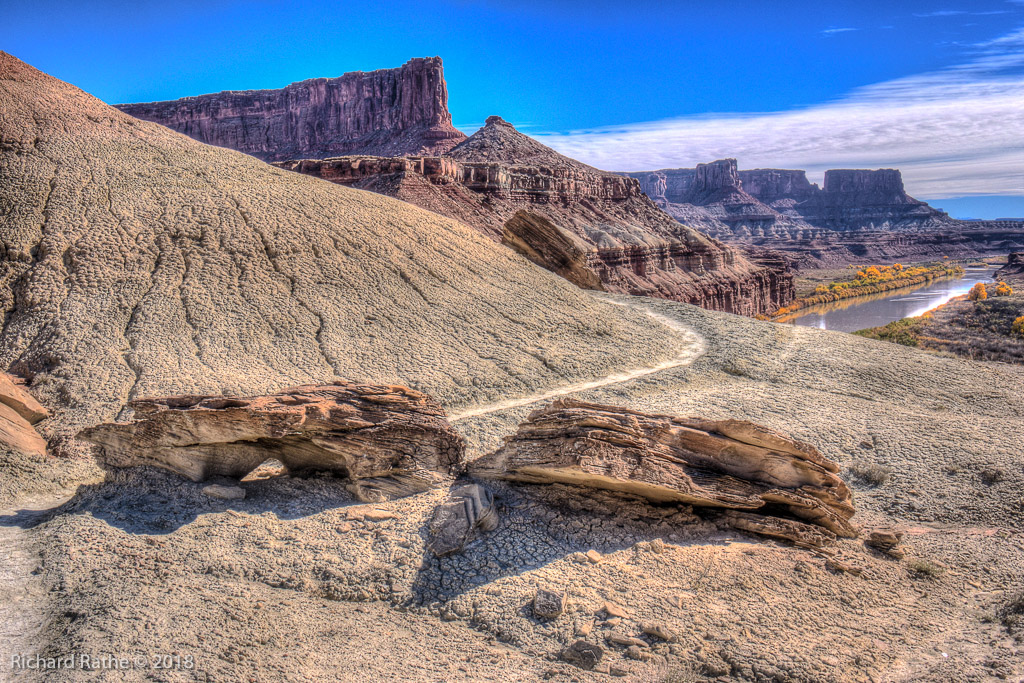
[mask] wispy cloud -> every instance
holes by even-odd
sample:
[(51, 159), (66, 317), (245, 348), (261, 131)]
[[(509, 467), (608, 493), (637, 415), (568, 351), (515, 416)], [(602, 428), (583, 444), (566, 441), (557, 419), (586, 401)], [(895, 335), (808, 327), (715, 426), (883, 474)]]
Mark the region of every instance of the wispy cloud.
[(1008, 10), (991, 10), (978, 12), (963, 10), (940, 10), (927, 13), (915, 13), (913, 16), (920, 18), (925, 18), (946, 17), (967, 15), (974, 16), (989, 16), (1007, 14), (1011, 12)]
[(839, 100), (797, 110), (756, 114), (714, 114), (556, 134), (544, 134), (536, 136), (559, 151), (601, 168), (616, 170), (645, 170), (687, 166), (724, 157), (737, 157), (742, 167), (805, 168), (817, 179), (826, 168), (901, 167), (910, 193), (934, 198), (979, 194), (1024, 195), (1024, 36), (1024, 27), (999, 38), (971, 47), (968, 60), (958, 66), (860, 88)]
[(828, 36), (847, 32), (858, 31), (859, 29), (851, 27), (841, 27), (839, 28), (830, 28), (822, 30), (821, 34)]

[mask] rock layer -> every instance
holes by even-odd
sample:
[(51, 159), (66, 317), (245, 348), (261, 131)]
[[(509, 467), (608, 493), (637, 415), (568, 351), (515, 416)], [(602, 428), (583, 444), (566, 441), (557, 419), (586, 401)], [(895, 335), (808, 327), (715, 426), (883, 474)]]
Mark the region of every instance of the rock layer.
[(850, 520), (854, 512), (850, 490), (837, 475), (838, 466), (821, 455), (814, 447), (761, 426), (738, 420), (710, 420), (647, 414), (623, 408), (562, 399), (532, 414), (499, 450), (471, 463), (472, 476), (531, 483), (562, 483), (627, 492), (661, 503), (676, 503), (770, 513), (781, 509), (805, 522), (817, 525), (838, 536), (851, 537), (857, 534)]
[(368, 385), (339, 381), (331, 385), (298, 387), (267, 396), (243, 398), (216, 396), (182, 396), (134, 401), (135, 421), (127, 424), (109, 423), (83, 430), (78, 436), (102, 447), (105, 464), (115, 467), (153, 466), (167, 469), (197, 482), (214, 476), (243, 477), (268, 459), (278, 459), (290, 472), (330, 471), (350, 479), (352, 489), (362, 500), (378, 500), (423, 491), (460, 472), (464, 466), (464, 440), (448, 424), (443, 410), (431, 397), (405, 387)]
[(386, 155), (445, 153), (466, 137), (452, 126), (441, 58), (412, 59), (400, 68), (348, 73), (336, 78), (318, 78), (295, 83), (278, 90), (228, 91), (170, 101), (117, 105), (120, 110), (138, 118), (159, 123), (206, 143), (238, 150), (268, 160), (360, 153)]
[(737, 170), (735, 159), (726, 159), (688, 169), (669, 169), (624, 174), (638, 179), (645, 192), (670, 215), (716, 238), (750, 251), (758, 249), (775, 250), (800, 266), (819, 267), (871, 261), (975, 256), (1003, 252), (1024, 246), (1024, 221), (960, 221), (906, 194), (900, 172), (895, 169), (864, 170), (844, 169), (826, 171), (824, 187), (809, 182), (803, 170), (773, 169)]
[(1019, 278), (1024, 277), (1024, 252), (1016, 252), (1009, 254), (1007, 264), (998, 270), (995, 274), (996, 278)]
[(490, 117), (486, 126), (443, 157), (376, 158), (357, 157), (281, 162), (281, 167), (355, 187), (393, 196), (468, 224), (581, 287), (684, 301), (712, 309), (750, 315), (773, 310), (792, 298), (792, 277), (782, 260), (751, 263), (738, 252), (683, 225), (654, 205), (636, 180), (601, 171), (561, 155), (521, 133), (499, 117)]

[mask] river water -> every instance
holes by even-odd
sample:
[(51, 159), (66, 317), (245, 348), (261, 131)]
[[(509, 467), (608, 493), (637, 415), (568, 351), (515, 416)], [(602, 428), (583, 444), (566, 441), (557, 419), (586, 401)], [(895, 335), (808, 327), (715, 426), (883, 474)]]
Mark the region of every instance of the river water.
[(956, 278), (949, 278), (918, 286), (824, 304), (800, 310), (797, 314), (779, 319), (780, 322), (823, 329), (851, 332), (867, 328), (882, 326), (895, 320), (917, 316), (948, 301), (954, 297), (968, 293), (976, 282), (991, 283), (996, 268), (986, 267), (967, 267), (963, 276)]

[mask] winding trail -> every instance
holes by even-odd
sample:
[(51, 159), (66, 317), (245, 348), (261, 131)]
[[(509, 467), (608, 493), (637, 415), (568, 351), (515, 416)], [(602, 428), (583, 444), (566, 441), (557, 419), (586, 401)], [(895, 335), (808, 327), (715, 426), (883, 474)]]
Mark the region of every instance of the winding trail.
[(606, 300), (610, 304), (624, 306), (640, 311), (677, 333), (682, 343), (676, 356), (657, 365), (633, 369), (619, 373), (611, 374), (599, 379), (567, 385), (553, 390), (520, 398), (507, 400), (476, 407), (450, 416), (448, 421), (453, 422), (548, 400), (570, 394), (626, 382), (672, 368), (688, 365), (704, 354), (706, 349), (704, 339), (694, 331), (677, 321), (639, 305)]
[(42, 561), (34, 546), (29, 529), (46, 518), (53, 509), (70, 499), (70, 492), (57, 495), (33, 496), (20, 500), (17, 509), (0, 510), (0, 616), (0, 680), (5, 680), (3, 672), (9, 672), (13, 655), (32, 655), (41, 646), (39, 636), (48, 619), (46, 607), (47, 597), (41, 580), (35, 573)]

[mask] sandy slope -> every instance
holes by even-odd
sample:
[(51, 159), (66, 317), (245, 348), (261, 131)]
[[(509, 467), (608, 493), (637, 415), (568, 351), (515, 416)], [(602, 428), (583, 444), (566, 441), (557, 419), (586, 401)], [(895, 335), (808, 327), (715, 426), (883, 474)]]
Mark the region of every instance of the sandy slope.
[(127, 400), (141, 396), (189, 392), (257, 393), (334, 377), (407, 384), (431, 392), (449, 407), (607, 375), (623, 353), (651, 365), (675, 355), (672, 335), (644, 315), (591, 300), (575, 287), (457, 223), (398, 201), (282, 171), (242, 154), (204, 145), (155, 124), (136, 120), (8, 55), (0, 54), (0, 305), (5, 320), (0, 338), (0, 367), (28, 376), (37, 395), (59, 413), (50, 429), (65, 432), (119, 414)]
[[(940, 358), (848, 335), (753, 321), (668, 302), (630, 300), (696, 331), (707, 341), (706, 353), (692, 363), (581, 393), (581, 397), (659, 411), (745, 417), (790, 431), (839, 461), (854, 487), (861, 525), (894, 524), (908, 531), (906, 560), (891, 560), (851, 540), (838, 545), (839, 558), (864, 571), (860, 577), (828, 570), (821, 556), (718, 528), (712, 516), (627, 502), (564, 488), (498, 487), (503, 522), (496, 532), (461, 556), (437, 561), (424, 549), (425, 525), (441, 490), (373, 507), (393, 512), (394, 518), (373, 519), (330, 477), (246, 481), (247, 500), (227, 505), (201, 496), (198, 485), (155, 471), (118, 472), (105, 484), (84, 487), (54, 518), (28, 532), (42, 550), (42, 578), (53, 593), (44, 651), (192, 652), (211, 679), (327, 681), (352, 670), (368, 680), (604, 680), (556, 660), (558, 651), (592, 623), (590, 638), (603, 643), (605, 634), (639, 635), (642, 622), (658, 621), (679, 634), (679, 643), (652, 642), (649, 661), (635, 661), (620, 647), (610, 646), (609, 660), (638, 680), (706, 679), (726, 673), (736, 680), (851, 681), (974, 681), (1021, 678), (1024, 650), (994, 617), (1013, 591), (1021, 589), (1024, 545), (1020, 508), (1024, 474), (1018, 436), (1024, 426), (1023, 369)], [(458, 422), (478, 453), (509, 433), (530, 407), (515, 407)], [(552, 622), (534, 620), (528, 605), (537, 586), (567, 590), (571, 601), (567, 614)], [(874, 487), (849, 474), (851, 464), (876, 463), (892, 469), (888, 482)], [(600, 611), (606, 599), (626, 607), (627, 617), (617, 624)], [(984, 467), (1001, 467), (1006, 479), (987, 485), (979, 474)], [(926, 560), (939, 568), (931, 579), (914, 568)], [(593, 547), (606, 557), (595, 566), (581, 555)], [(166, 674), (166, 680), (195, 680), (192, 672)], [(70, 672), (52, 680), (89, 680), (87, 675)], [(650, 543), (658, 538), (667, 544), (661, 553)]]

